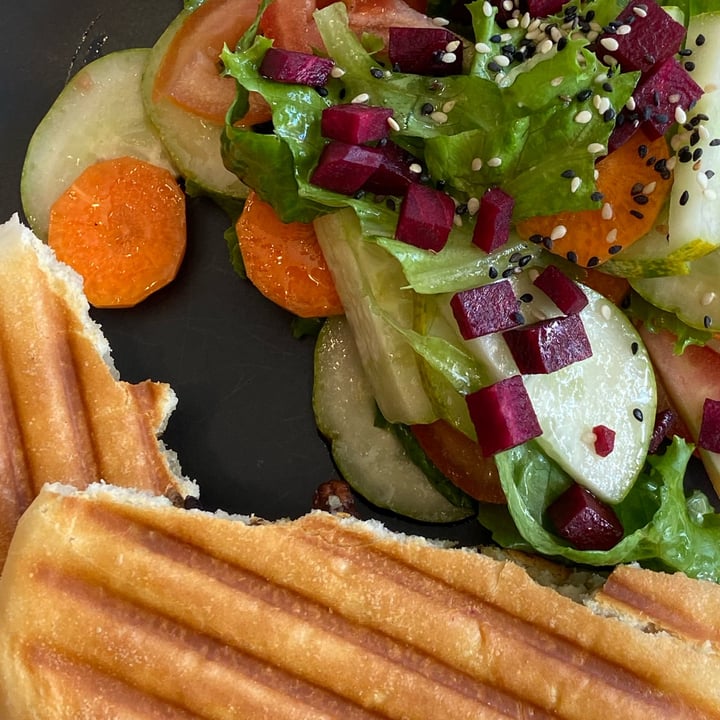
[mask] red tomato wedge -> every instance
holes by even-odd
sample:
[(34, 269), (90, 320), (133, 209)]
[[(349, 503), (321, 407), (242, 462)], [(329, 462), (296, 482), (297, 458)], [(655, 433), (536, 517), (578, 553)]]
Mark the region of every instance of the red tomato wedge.
[[(232, 49), (254, 19), (257, 11), (257, 0), (206, 0), (198, 9), (188, 16), (170, 43), (157, 74), (152, 94), (156, 101), (162, 97), (168, 97), (184, 109), (217, 124), (223, 124), (226, 112), (235, 98), (236, 84), (232, 78), (221, 75), (219, 56), (225, 44)], [(250, 95), (250, 110), (243, 120), (243, 124), (252, 124), (270, 120), (270, 111), (264, 100), (255, 94)]]
[(470, 496), (480, 501), (501, 504), (507, 503), (502, 489), (494, 459), (482, 456), (479, 445), (444, 420), (438, 420), (432, 423), (411, 426), (411, 431), (423, 450), (436, 467), (451, 481)]

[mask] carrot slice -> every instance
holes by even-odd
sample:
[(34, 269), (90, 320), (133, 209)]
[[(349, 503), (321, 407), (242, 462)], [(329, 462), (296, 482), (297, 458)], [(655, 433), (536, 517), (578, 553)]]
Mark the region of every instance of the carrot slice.
[(593, 267), (600, 264), (650, 231), (671, 189), (672, 184), (670, 174), (662, 172), (663, 164), (657, 165), (658, 161), (668, 160), (668, 148), (664, 138), (651, 140), (639, 129), (625, 144), (596, 163), (598, 191), (603, 195), (603, 208), (535, 217), (519, 222), (517, 228), (521, 237), (542, 242), (553, 252), (586, 267)]
[(278, 305), (301, 317), (325, 317), (342, 313), (343, 309), (331, 275), (311, 223), (283, 223), (270, 204), (258, 197), (254, 192), (250, 192), (236, 226), (237, 235), (247, 276), (260, 292)]
[(59, 259), (74, 268), (84, 279), (85, 292), (89, 302), (96, 307), (128, 307), (136, 304), (174, 279), (184, 256), (186, 240), (185, 196), (170, 171), (131, 157), (122, 157), (97, 162), (86, 169), (51, 207), (48, 241)]

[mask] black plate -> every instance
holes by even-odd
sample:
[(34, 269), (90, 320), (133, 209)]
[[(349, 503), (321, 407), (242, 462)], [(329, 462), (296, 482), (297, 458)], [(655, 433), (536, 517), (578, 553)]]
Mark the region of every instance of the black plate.
[[(172, 284), (130, 310), (92, 311), (111, 343), (117, 367), (123, 379), (134, 382), (149, 378), (170, 383), (180, 400), (163, 437), (167, 445), (178, 453), (184, 473), (199, 482), (202, 502), (207, 508), (259, 515), (270, 519), (299, 516), (310, 509), (315, 488), (335, 474), (327, 449), (315, 427), (311, 407), (313, 339), (296, 340), (291, 333), (291, 316), (265, 299), (247, 282), (233, 274), (223, 236), (228, 223), (225, 216), (206, 200), (192, 200), (189, 204), (189, 246), (181, 272)], [(0, 59), (3, 69), (0, 84), (0, 223), (21, 210), (19, 183), (25, 150), (34, 129), (69, 78), (85, 63), (105, 53), (128, 47), (150, 47), (183, 6), (178, 0), (76, 0), (69, 6), (56, 0), (30, 0), (29, 4), (3, 1), (0, 10)], [(360, 503), (359, 512), (364, 517), (379, 517), (395, 529), (474, 542), (483, 537), (473, 520), (456, 526), (429, 526), (401, 521)]]

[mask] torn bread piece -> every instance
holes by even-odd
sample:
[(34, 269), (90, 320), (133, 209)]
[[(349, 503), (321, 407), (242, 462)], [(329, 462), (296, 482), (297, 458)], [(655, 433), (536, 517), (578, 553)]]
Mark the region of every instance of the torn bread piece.
[(148, 381), (132, 384), (120, 381), (111, 357), (111, 349), (99, 326), (90, 317), (81, 279), (72, 269), (56, 260), (53, 251), (34, 236), (15, 216), (0, 226), (0, 437), (0, 568), (20, 515), (46, 482), (62, 482), (80, 487), (101, 480), (118, 485), (131, 485), (157, 493), (197, 494), (196, 485), (182, 476), (177, 459), (159, 439), (178, 400), (168, 384)]
[(520, 718), (607, 720), (608, 714), (626, 720), (720, 718), (720, 657), (668, 633), (645, 633), (635, 624), (599, 614), (531, 578), (520, 565), (466, 549), (452, 549), (423, 539), (390, 533), (380, 524), (315, 512), (298, 519), (271, 523), (177, 508), (161, 497), (96, 484), (83, 491), (56, 485), (46, 486), (19, 523), (0, 584), (0, 716), (5, 720), (57, 720), (108, 717), (136, 718), (369, 719), (442, 720)]

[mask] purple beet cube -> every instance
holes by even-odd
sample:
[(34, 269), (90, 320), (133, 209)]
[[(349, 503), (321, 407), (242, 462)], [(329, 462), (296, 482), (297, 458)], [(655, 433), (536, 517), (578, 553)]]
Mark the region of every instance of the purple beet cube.
[(593, 433), (595, 437), (594, 448), (597, 455), (601, 457), (606, 457), (611, 454), (614, 448), (616, 434), (614, 430), (604, 425), (598, 425), (593, 428)]
[(540, 18), (559, 13), (565, 3), (566, 0), (527, 0), (526, 9), (529, 13), (531, 17)]
[(330, 73), (334, 65), (334, 61), (308, 53), (288, 50), (271, 47), (265, 53), (259, 69), (261, 75), (277, 82), (306, 85), (319, 88), (327, 83)]
[(512, 214), (515, 202), (513, 198), (500, 188), (496, 187), (487, 190), (481, 197), (472, 239), (473, 243), (486, 252), (490, 253), (505, 243), (509, 236)]
[(519, 301), (516, 296), (511, 283), (507, 279), (456, 293), (450, 301), (451, 308), (463, 338), (467, 340), (516, 327), (523, 322), (519, 312)]
[(412, 27), (389, 27), (388, 54), (393, 68), (399, 72), (435, 76), (442, 76), (460, 74), (462, 70), (462, 44), (458, 36), (444, 28)]
[(426, 250), (438, 252), (445, 246), (452, 228), (455, 211), (455, 206), (451, 197), (445, 193), (428, 186), (417, 183), (413, 183), (408, 186), (407, 192), (401, 203), (399, 218), (395, 234), (396, 239)]
[(554, 265), (549, 265), (540, 273), (534, 281), (534, 285), (547, 295), (562, 312), (569, 315), (579, 313), (588, 303), (587, 297), (578, 285)]
[(592, 356), (592, 350), (581, 317), (577, 315), (568, 315), (542, 321), (506, 331), (503, 335), (521, 374), (547, 374)]
[(380, 157), (369, 148), (336, 141), (332, 141), (325, 146), (322, 152), (317, 165), (310, 178), (310, 182), (315, 185), (331, 191), (346, 195), (352, 195), (362, 188), (364, 184), (380, 164)]
[(698, 446), (706, 450), (717, 453), (720, 452), (720, 400), (715, 400), (710, 398), (706, 398), (703, 405), (703, 411), (700, 429), (698, 437)]
[[(661, 63), (678, 52), (685, 37), (685, 27), (676, 21), (653, 0), (632, 0), (618, 15), (612, 26), (599, 35), (594, 47), (595, 54), (602, 60), (606, 55), (614, 58), (625, 71), (639, 70), (646, 73), (657, 63)], [(630, 31), (624, 34), (616, 32), (619, 26), (629, 27)]]
[(517, 375), (502, 380), (497, 383), (474, 392), (465, 397), (470, 416), (476, 431), (482, 454), (487, 457), (520, 444), (540, 435), (542, 431), (521, 377)]
[(362, 188), (366, 191), (381, 195), (405, 195), (410, 184), (418, 180), (418, 174), (413, 172), (410, 167), (416, 160), (411, 154), (396, 144), (389, 141), (372, 149), (380, 158), (380, 164)]
[(370, 106), (353, 103), (348, 103), (329, 107), (324, 109), (321, 116), (321, 133), (325, 137), (352, 144), (365, 144), (386, 138), (389, 133), (388, 119), (393, 116), (393, 111), (389, 108), (378, 106)]
[(614, 510), (580, 485), (574, 483), (548, 507), (547, 516), (558, 534), (576, 548), (582, 550), (609, 550), (623, 538), (624, 530)]

